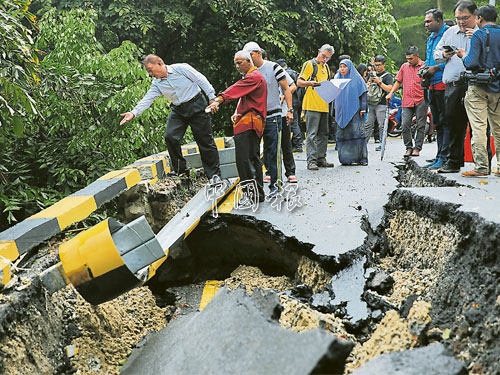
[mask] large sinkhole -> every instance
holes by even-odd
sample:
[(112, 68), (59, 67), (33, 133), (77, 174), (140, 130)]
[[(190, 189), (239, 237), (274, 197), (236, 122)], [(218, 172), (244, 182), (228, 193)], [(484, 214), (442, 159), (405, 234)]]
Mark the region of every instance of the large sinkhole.
[[(147, 332), (161, 329), (179, 314), (183, 314), (182, 295), (211, 280), (220, 280), (228, 286), (238, 285), (273, 289), (279, 292), (282, 309), (279, 322), (282, 327), (298, 331), (320, 328), (355, 343), (346, 365), (346, 375), (383, 354), (424, 347), (439, 341), (463, 362), (470, 374), (500, 374), (500, 257), (500, 226), (449, 202), (432, 199), (419, 191), (426, 189), (445, 189), (459, 185), (420, 168), (411, 161), (398, 167), (399, 188), (389, 195), (383, 217), (377, 227), (370, 227), (370, 219), (362, 221), (366, 235), (364, 245), (337, 258), (317, 255), (313, 245), (286, 236), (270, 223), (258, 220), (251, 216), (222, 214), (216, 220), (207, 214), (179, 247), (170, 250), (168, 259), (149, 283), (100, 306), (90, 306), (70, 285), (51, 297), (44, 292), (34, 273), (19, 271), (18, 276), (24, 282), (17, 289), (2, 292), (9, 302), (0, 306), (0, 372), (8, 374), (23, 373), (68, 373), (78, 370), (84, 373), (113, 373)], [(139, 199), (148, 203), (131, 205), (138, 214), (151, 214), (155, 222), (154, 228), (161, 229), (167, 216), (172, 216), (176, 211), (167, 195), (159, 199), (157, 191)], [(43, 269), (57, 262), (56, 253), (48, 248), (24, 261), (23, 268)], [(67, 347), (78, 346), (80, 353), (68, 359)], [(182, 192), (193, 195), (199, 187), (180, 186)], [(180, 208), (189, 197), (185, 195), (175, 205)]]

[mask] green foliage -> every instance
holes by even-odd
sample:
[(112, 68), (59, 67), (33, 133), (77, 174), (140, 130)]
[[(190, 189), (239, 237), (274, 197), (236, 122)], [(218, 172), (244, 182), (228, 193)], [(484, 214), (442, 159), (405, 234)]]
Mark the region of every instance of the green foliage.
[(34, 25), (35, 17), (28, 10), (29, 1), (24, 0), (12, 1), (0, 0), (0, 122), (1, 132), (21, 135), (24, 129), (21, 117), (29, 113), (37, 114), (36, 105), (31, 93), (32, 88), (38, 81), (37, 65), (38, 59), (31, 46), (33, 42), (30, 29), (23, 25), (23, 18)]
[(164, 128), (169, 110), (165, 100), (160, 98), (144, 115), (124, 126), (120, 126), (118, 114), (130, 110), (149, 88), (151, 81), (138, 60), (142, 53), (136, 46), (128, 41), (106, 54), (95, 38), (95, 26), (96, 12), (77, 9), (67, 12), (59, 13), (54, 8), (46, 13), (39, 23), (40, 31), (35, 46), (43, 55), (38, 67), (40, 72), (40, 83), (34, 88), (33, 96), (38, 104), (39, 115), (26, 114), (23, 119), (26, 126), (25, 137), (16, 139), (5, 137), (1, 139), (6, 151), (0, 158), (1, 171), (0, 192), (1, 227), (30, 215), (51, 203), (80, 189), (110, 170), (119, 168), (141, 157), (160, 151), (163, 147)]

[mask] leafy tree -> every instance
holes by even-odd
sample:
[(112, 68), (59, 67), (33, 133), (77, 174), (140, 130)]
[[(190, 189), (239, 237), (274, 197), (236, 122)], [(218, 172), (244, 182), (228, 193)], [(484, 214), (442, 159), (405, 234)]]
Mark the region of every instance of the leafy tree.
[(38, 59), (31, 46), (33, 42), (31, 35), (32, 31), (21, 22), (24, 18), (34, 25), (36, 17), (28, 11), (29, 1), (16, 1), (0, 0), (0, 123), (1, 131), (9, 133), (13, 130), (15, 134), (20, 135), (23, 131), (23, 124), (20, 118), (28, 113), (37, 114), (36, 105), (31, 93), (32, 88), (39, 81), (37, 69)]
[(6, 151), (0, 157), (4, 179), (0, 184), (0, 211), (5, 211), (1, 218), (3, 228), (8, 223), (25, 217), (90, 183), (108, 171), (121, 168), (139, 158), (162, 150), (164, 129), (169, 105), (161, 98), (142, 116), (131, 124), (120, 127), (118, 114), (130, 109), (144, 94), (152, 83), (138, 60), (143, 53), (129, 41), (106, 53), (95, 38), (95, 26), (96, 12), (77, 9), (67, 12), (60, 13), (53, 9), (46, 12), (39, 23), (39, 33), (35, 45), (43, 57), (38, 64), (40, 80), (33, 91), (33, 98), (38, 103), (39, 114), (26, 114), (22, 120), (27, 124), (24, 137), (13, 140), (7, 137), (1, 139)]

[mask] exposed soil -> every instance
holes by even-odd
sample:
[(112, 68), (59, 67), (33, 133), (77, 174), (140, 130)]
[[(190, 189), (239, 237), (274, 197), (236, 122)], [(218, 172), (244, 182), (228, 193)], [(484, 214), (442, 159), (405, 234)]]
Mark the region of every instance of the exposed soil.
[[(204, 280), (222, 280), (227, 288), (245, 287), (250, 294), (255, 287), (278, 291), (283, 308), (279, 322), (284, 328), (299, 331), (321, 328), (356, 344), (345, 367), (347, 374), (380, 354), (409, 349), (438, 341), (451, 349), (467, 366), (470, 374), (500, 374), (500, 256), (500, 226), (482, 220), (479, 216), (460, 211), (453, 205), (420, 197), (406, 190), (397, 190), (391, 196), (380, 228), (368, 228), (364, 247), (339, 260), (316, 256), (311, 250), (312, 246), (284, 236), (270, 224), (241, 215), (221, 215), (218, 220), (206, 216), (181, 248), (174, 251), (159, 271), (157, 279), (147, 287), (141, 287), (99, 306), (91, 306), (70, 286), (49, 297), (41, 286), (36, 274), (57, 262), (57, 246), (44, 246), (25, 259), (22, 266), (30, 271), (16, 271), (16, 281), (0, 295), (0, 373), (10, 374), (44, 373), (116, 374), (134, 347), (149, 333), (165, 327), (171, 317), (172, 307), (160, 297), (169, 286), (200, 283)], [(330, 292), (331, 278), (361, 254), (369, 254), (364, 268), (385, 271), (395, 282), (385, 291), (365, 290), (378, 305), (368, 302), (370, 314), (360, 327), (354, 327), (342, 306), (333, 306), (327, 311), (314, 307), (308, 298), (300, 298), (292, 292), (301, 288), (310, 289), (310, 293)], [(156, 232), (198, 191), (205, 181), (201, 179), (186, 180), (165, 180), (151, 188), (143, 184), (120, 199), (122, 221), (127, 222), (144, 213)], [(434, 174), (427, 174), (410, 162), (400, 168), (399, 181), (404, 186), (449, 186), (450, 182)], [(220, 236), (234, 238), (230, 245), (220, 247)]]

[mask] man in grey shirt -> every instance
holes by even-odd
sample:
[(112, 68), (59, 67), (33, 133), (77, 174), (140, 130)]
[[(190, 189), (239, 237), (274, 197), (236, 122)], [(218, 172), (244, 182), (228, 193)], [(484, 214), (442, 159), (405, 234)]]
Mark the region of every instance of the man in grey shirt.
[(478, 29), (476, 23), (476, 6), (472, 1), (462, 0), (457, 3), (454, 9), (457, 25), (450, 27), (443, 35), (434, 52), (434, 60), (438, 63), (446, 63), (443, 73), (442, 80), (446, 85), (445, 94), (445, 114), (446, 124), (449, 134), (449, 154), (445, 156), (447, 160), (445, 165), (438, 169), (438, 173), (458, 173), (464, 164), (464, 142), (467, 128), (468, 118), (463, 102), (467, 89), (467, 82), (460, 79), (461, 72), (466, 71), (461, 59), (456, 55), (455, 51), (444, 47), (447, 46), (460, 48), (468, 52), (470, 48), (470, 39), (473, 33)]
[(172, 169), (177, 175), (187, 174), (188, 169), (181, 150), (181, 142), (189, 124), (199, 149), (204, 170), (207, 177), (211, 178), (215, 175), (220, 175), (218, 150), (213, 137), (210, 115), (204, 111), (208, 104), (201, 92), (202, 89), (208, 97), (211, 105), (215, 98), (215, 90), (209, 82), (206, 77), (187, 64), (179, 64), (165, 65), (162, 59), (156, 55), (150, 54), (144, 59), (144, 65), (147, 72), (155, 78), (148, 92), (132, 111), (121, 114), (123, 118), (119, 125), (122, 125), (138, 116), (151, 105), (156, 97), (163, 95), (172, 103), (172, 110), (168, 118), (165, 139)]
[(278, 174), (278, 169), (281, 169), (281, 158), (277, 155), (281, 153), (278, 140), (281, 132), (281, 103), (279, 87), (282, 88), (287, 108), (286, 118), (289, 125), (293, 119), (292, 95), (289, 85), (293, 83), (293, 79), (287, 82), (287, 76), (282, 68), (279, 64), (263, 59), (262, 54), (262, 50), (256, 42), (247, 42), (243, 49), (250, 53), (253, 62), (265, 78), (267, 87), (267, 111), (266, 122), (263, 136), (264, 146), (264, 163), (266, 168), (270, 175), (270, 191), (269, 196), (276, 196), (278, 193), (277, 181), (282, 178)]

